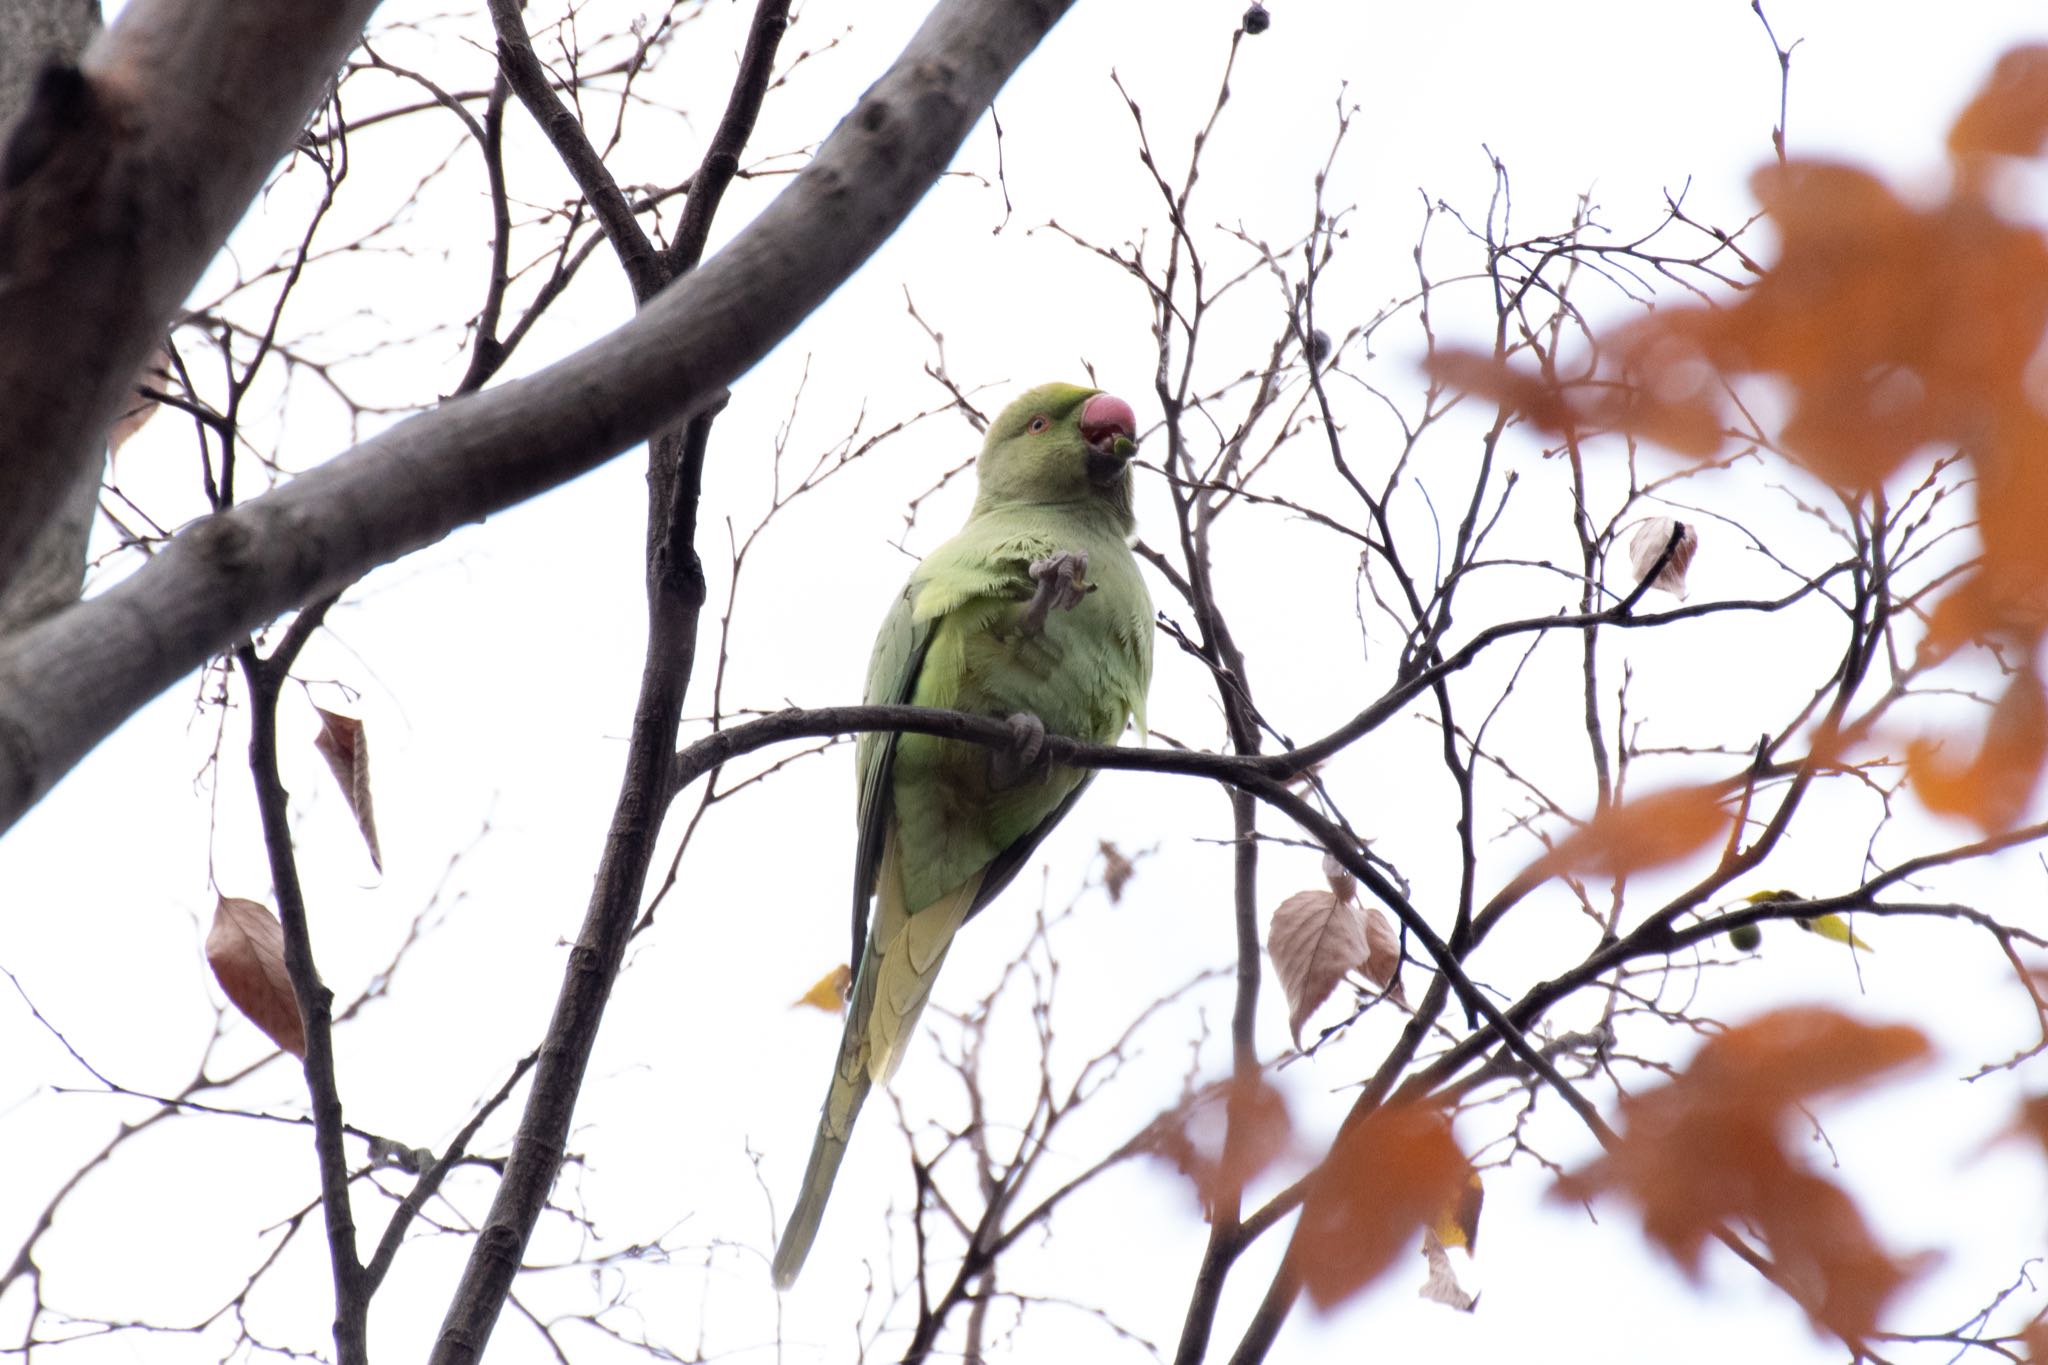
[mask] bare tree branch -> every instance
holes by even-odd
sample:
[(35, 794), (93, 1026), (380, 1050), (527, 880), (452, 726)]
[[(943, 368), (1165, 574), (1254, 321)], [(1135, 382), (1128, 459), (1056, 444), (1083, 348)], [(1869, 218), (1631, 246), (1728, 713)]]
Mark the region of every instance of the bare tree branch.
[[(272, 493), (188, 528), (120, 586), (22, 633), (0, 649), (0, 828), (7, 827), (127, 715), (225, 645), (290, 607), (338, 589), (377, 566), (586, 470), (694, 411), (768, 352), (884, 242), (945, 167), (998, 88), (1068, 7), (1070, 0), (1013, 0), (997, 5), (945, 0), (794, 181), (740, 236), (615, 332), (538, 375), (451, 402), (391, 429)], [(48, 354), (50, 347), (14, 344), (0, 331), (0, 355)], [(85, 373), (110, 362), (97, 353), (68, 359)], [(13, 468), (10, 440), (0, 436), (0, 468)], [(104, 420), (78, 413), (72, 425), (97, 430)], [(122, 383), (141, 359), (140, 349), (123, 361)], [(6, 261), (6, 217), (0, 215), (0, 262)]]

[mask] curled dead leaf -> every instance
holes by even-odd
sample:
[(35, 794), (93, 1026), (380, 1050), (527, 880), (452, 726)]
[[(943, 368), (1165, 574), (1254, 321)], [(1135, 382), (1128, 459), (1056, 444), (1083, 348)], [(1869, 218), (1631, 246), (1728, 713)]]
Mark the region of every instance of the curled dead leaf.
[(1322, 870), (1332, 893), (1341, 900), (1355, 899), (1356, 879), (1334, 855), (1325, 853), (1322, 860)]
[(1424, 1230), (1422, 1250), (1429, 1271), (1424, 1284), (1418, 1291), (1418, 1296), (1430, 1301), (1441, 1303), (1457, 1311), (1472, 1312), (1478, 1297), (1464, 1290), (1458, 1281), (1443, 1241), (1433, 1227)]
[(265, 906), (251, 900), (221, 896), (205, 944), (207, 960), (229, 1001), (283, 1050), (303, 1059), (305, 1048), (303, 1023), (285, 964), (282, 926)]
[(1119, 903), (1124, 889), (1134, 873), (1134, 863), (1111, 840), (1099, 840), (1099, 851), (1103, 859), (1103, 882), (1112, 903)]
[(1655, 517), (1644, 521), (1630, 539), (1629, 552), (1632, 568), (1638, 584), (1655, 572), (1651, 588), (1665, 590), (1683, 601), (1687, 597), (1686, 574), (1696, 552), (1699, 538), (1696, 527), (1667, 517)]
[(383, 869), (371, 795), (366, 731), (360, 720), (315, 707), (321, 721), (321, 730), (314, 742), (340, 785), (366, 846), (374, 868), (381, 873)]
[(1364, 908), (1365, 930), (1368, 953), (1363, 967), (1364, 976), (1388, 997), (1405, 1006), (1405, 995), (1397, 975), (1401, 963), (1400, 941), (1389, 916), (1378, 905), (1366, 904)]

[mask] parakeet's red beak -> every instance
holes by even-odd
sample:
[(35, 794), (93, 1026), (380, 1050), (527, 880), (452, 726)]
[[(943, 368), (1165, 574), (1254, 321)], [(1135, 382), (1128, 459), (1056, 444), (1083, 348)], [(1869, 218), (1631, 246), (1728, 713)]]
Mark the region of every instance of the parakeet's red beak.
[(1131, 455), (1135, 450), (1135, 413), (1128, 403), (1108, 393), (1099, 393), (1086, 400), (1081, 413), (1079, 428), (1089, 448), (1086, 464), (1090, 479), (1099, 484), (1109, 485), (1122, 474)]

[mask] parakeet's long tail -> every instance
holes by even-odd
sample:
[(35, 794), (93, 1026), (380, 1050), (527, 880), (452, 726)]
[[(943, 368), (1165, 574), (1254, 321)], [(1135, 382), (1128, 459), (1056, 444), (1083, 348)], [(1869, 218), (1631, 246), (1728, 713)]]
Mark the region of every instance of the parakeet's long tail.
[(772, 1268), (777, 1289), (789, 1289), (795, 1282), (818, 1231), (841, 1160), (846, 1152), (853, 1122), (872, 1084), (864, 1065), (849, 1074), (843, 1066), (834, 1076), (797, 1202), (776, 1250)]
[(776, 1251), (772, 1272), (779, 1290), (792, 1286), (812, 1245), (858, 1113), (873, 1083), (893, 1075), (951, 942), (972, 907), (983, 879), (979, 872), (914, 915), (902, 911), (896, 842), (892, 832), (884, 843), (873, 924), (852, 989), (842, 1045), (799, 1197)]

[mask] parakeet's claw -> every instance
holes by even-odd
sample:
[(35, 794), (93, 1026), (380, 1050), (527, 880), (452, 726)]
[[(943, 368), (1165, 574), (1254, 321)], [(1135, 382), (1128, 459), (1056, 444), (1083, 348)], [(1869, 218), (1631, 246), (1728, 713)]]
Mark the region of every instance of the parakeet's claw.
[(1020, 623), (1022, 633), (1028, 638), (1041, 633), (1051, 610), (1070, 610), (1078, 606), (1097, 586), (1086, 581), (1088, 558), (1086, 551), (1059, 551), (1048, 557), (1030, 564), (1029, 571), (1037, 589), (1026, 607)]
[(991, 779), (997, 790), (1012, 788), (1031, 778), (1044, 782), (1049, 775), (1051, 765), (1044, 761), (1045, 727), (1040, 717), (1028, 712), (1018, 712), (1009, 716), (1006, 722), (1012, 734), (1012, 747), (991, 751)]

